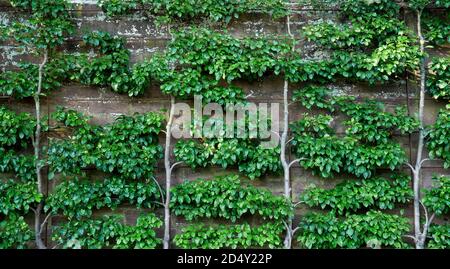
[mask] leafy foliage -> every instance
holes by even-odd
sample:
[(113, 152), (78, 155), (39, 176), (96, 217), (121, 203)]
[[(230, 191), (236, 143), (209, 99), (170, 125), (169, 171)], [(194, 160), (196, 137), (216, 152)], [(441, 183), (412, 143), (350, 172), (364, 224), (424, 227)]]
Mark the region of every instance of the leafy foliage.
[[(253, 79), (260, 77), (267, 73), (273, 72), (278, 75), (281, 71), (284, 55), (291, 51), (292, 44), (285, 39), (266, 37), (248, 37), (241, 39), (232, 36), (226, 33), (222, 33), (203, 28), (187, 28), (187, 29), (174, 33), (174, 38), (163, 55), (152, 58), (155, 72), (155, 79), (161, 83), (161, 91), (181, 98), (202, 94), (209, 91), (218, 91), (228, 90), (232, 81), (242, 78)], [(233, 92), (237, 92), (236, 88), (232, 87)], [(228, 87), (220, 87), (223, 83)]]
[(125, 203), (135, 205), (139, 208), (153, 208), (157, 200), (162, 198), (158, 188), (153, 181), (149, 182), (128, 182), (119, 178), (112, 178), (101, 181), (90, 182), (88, 181), (68, 181), (58, 184), (55, 190), (51, 193), (46, 202), (46, 211), (50, 211), (54, 214), (61, 212), (70, 219), (74, 218), (79, 219), (83, 217), (90, 217), (95, 210), (106, 208), (114, 209), (118, 206)]
[(386, 112), (382, 103), (371, 101), (366, 101), (362, 103), (356, 103), (353, 98), (343, 97), (334, 97), (329, 100), (325, 99), (325, 89), (318, 87), (308, 87), (303, 94), (300, 89), (294, 95), (294, 99), (304, 103), (308, 102), (309, 106), (315, 106), (333, 111), (337, 110), (346, 114), (350, 119), (344, 122), (347, 127), (345, 137), (338, 137), (331, 126), (333, 119), (330, 115), (313, 116), (305, 115), (303, 119), (291, 124), (294, 139), (292, 140), (293, 149), (297, 157), (303, 159), (299, 162), (304, 168), (313, 169), (313, 172), (323, 177), (330, 177), (339, 172), (347, 172), (363, 178), (369, 178), (377, 168), (387, 168), (394, 170), (406, 161), (406, 154), (399, 144), (391, 139), (396, 130), (404, 134), (411, 133), (419, 127), (417, 121), (407, 115), (406, 109), (399, 107), (395, 108), (395, 113)]
[(157, 247), (161, 244), (161, 239), (157, 238), (155, 229), (162, 227), (162, 221), (153, 214), (149, 214), (149, 215), (138, 217), (136, 226), (124, 226), (120, 232), (115, 245), (114, 248), (119, 249), (153, 249)]
[(19, 216), (12, 214), (5, 219), (0, 221), (0, 249), (23, 249), (28, 247), (28, 244), (34, 236), (33, 232), (32, 232), (22, 216)]
[(351, 118), (343, 124), (349, 127), (346, 131), (347, 135), (351, 136), (362, 142), (380, 144), (390, 142), (393, 135), (397, 130), (402, 134), (409, 134), (415, 131), (420, 126), (417, 120), (409, 116), (406, 107), (397, 106), (394, 113), (387, 112), (384, 104), (374, 101), (366, 101), (363, 103), (358, 103), (350, 102), (344, 99), (344, 101), (337, 101), (341, 111)]
[(272, 149), (262, 147), (259, 141), (246, 139), (230, 138), (214, 138), (202, 141), (190, 140), (181, 140), (177, 142), (174, 149), (175, 155), (178, 161), (182, 161), (194, 169), (198, 167), (205, 167), (211, 165), (221, 166), (223, 168), (237, 166), (240, 172), (251, 179), (258, 178), (269, 173), (278, 174), (281, 170), (281, 164), (279, 159), (280, 151), (279, 147)]
[(99, 0), (99, 5), (108, 16), (114, 16), (125, 15), (129, 14), (132, 10), (137, 8), (138, 4), (142, 1), (126, 0), (101, 0), (100, 2)]
[(22, 154), (19, 154), (13, 150), (6, 150), (0, 147), (0, 173), (13, 173), (16, 178), (23, 180), (32, 180), (36, 177), (34, 169), (35, 169), (35, 160), (34, 156)]
[(144, 9), (146, 13), (153, 15), (161, 16), (160, 20), (166, 21), (177, 20), (190, 20), (196, 18), (205, 18), (214, 21), (224, 21), (228, 23), (232, 18), (238, 18), (241, 14), (256, 10), (273, 15), (276, 18), (284, 16), (288, 13), (284, 0), (228, 0), (224, 1), (202, 0), (195, 0), (191, 1), (185, 0), (127, 0), (123, 1), (117, 0), (101, 0), (100, 5), (105, 13), (109, 16), (116, 16), (125, 15), (138, 7)]
[(7, 35), (23, 46), (28, 48), (33, 48), (38, 51), (45, 49), (52, 49), (63, 44), (68, 35), (72, 34), (74, 30), (74, 26), (70, 19), (70, 15), (68, 10), (70, 10), (68, 2), (65, 0), (41, 0), (37, 1), (33, 0), (10, 0), (11, 5), (25, 12), (30, 12), (31, 16), (28, 20), (13, 22), (7, 29)]
[(218, 249), (229, 248), (233, 249), (240, 248), (251, 248), (260, 247), (278, 248), (282, 246), (283, 242), (281, 236), (285, 228), (279, 223), (271, 223), (269, 222), (252, 228), (249, 224), (231, 225), (205, 226), (201, 224), (199, 225), (191, 225), (183, 229), (181, 233), (176, 235), (174, 239), (175, 244), (180, 248), (187, 249)]
[(302, 106), (308, 109), (308, 110), (316, 107), (320, 109), (324, 109), (331, 110), (333, 109), (333, 100), (327, 100), (328, 95), (329, 91), (327, 88), (322, 86), (309, 85), (301, 89), (295, 90), (293, 93), (293, 101), (300, 102)]
[(448, 214), (450, 211), (450, 177), (440, 176), (442, 177), (435, 177), (434, 179), (436, 183), (434, 187), (430, 189), (425, 191), (425, 195), (423, 200), (424, 204), (428, 209), (429, 211), (433, 212), (438, 215)]
[[(20, 70), (16, 71), (7, 71), (0, 74), (0, 94), (13, 97), (17, 99), (21, 99), (34, 96), (37, 91), (38, 79), (38, 66), (31, 63), (19, 63)], [(50, 92), (61, 88), (63, 82), (70, 80), (72, 76), (76, 77), (76, 67), (75, 58), (58, 53), (51, 58), (43, 69), (43, 73), (42, 90), (44, 95)]]
[(96, 57), (90, 58), (78, 57), (78, 61), (81, 65), (79, 81), (84, 84), (98, 86), (109, 86), (115, 91), (121, 93), (126, 93), (128, 88), (126, 86), (129, 81), (128, 77), (131, 72), (129, 68), (130, 55), (125, 46), (125, 42), (122, 38), (116, 37), (112, 37), (108, 32), (94, 31), (83, 36), (83, 40), (85, 48), (91, 48), (97, 53)]
[(448, 0), (436, 0), (435, 3), (436, 6), (438, 7), (449, 8), (450, 6), (450, 1)]
[(23, 113), (17, 114), (11, 111), (4, 107), (0, 107), (0, 147), (14, 146), (20, 143), (21, 147), (26, 147), (31, 140), (33, 136), (35, 128), (35, 122), (28, 113)]
[[(61, 81), (71, 80), (89, 85), (109, 87), (114, 91), (120, 93), (126, 93), (131, 96), (142, 95), (152, 82), (160, 83), (162, 92), (181, 98), (191, 97), (196, 94), (204, 96), (205, 101), (218, 102), (223, 102), (225, 97), (230, 102), (242, 102), (244, 95), (242, 89), (230, 84), (234, 80), (241, 78), (258, 78), (268, 72), (281, 73), (282, 55), (291, 50), (291, 45), (285, 39), (265, 37), (239, 39), (226, 34), (202, 28), (188, 28), (174, 33), (174, 38), (163, 53), (157, 53), (150, 59), (137, 64), (130, 68), (130, 56), (122, 38), (112, 36), (106, 32), (94, 31), (83, 36), (83, 48), (95, 51), (95, 56), (86, 53), (65, 55), (64, 60), (59, 58), (50, 62), (52, 72), (44, 72), (50, 74), (44, 80), (47, 85), (42, 88), (46, 90), (58, 88)], [(21, 97), (31, 96), (36, 84), (29, 78), (36, 78), (37, 66), (23, 66), (23, 72), (7, 72), (0, 77), (0, 87), (5, 94)]]
[[(133, 117), (127, 116), (119, 116), (114, 123), (106, 126), (92, 126), (86, 123), (86, 120), (80, 115), (76, 116), (76, 112), (72, 111), (65, 111), (61, 107), (55, 116), (59, 119), (63, 119), (65, 123), (73, 125), (80, 125), (69, 139), (52, 141), (48, 151), (48, 162), (50, 166), (50, 179), (56, 173), (62, 173), (65, 175), (77, 175), (82, 174), (82, 169), (94, 166), (99, 170), (108, 173), (113, 173), (128, 179), (150, 179), (153, 174), (155, 164), (162, 155), (162, 149), (158, 142), (158, 135), (163, 125), (164, 119), (164, 115), (152, 112), (140, 115), (138, 114)], [(71, 120), (76, 122), (74, 123), (66, 120), (71, 117), (75, 117)], [(62, 113), (68, 113), (64, 116)]]
[[(200, 167), (215, 166), (219, 166), (223, 168), (237, 167), (242, 174), (252, 179), (259, 178), (268, 174), (279, 174), (281, 170), (280, 153), (280, 147), (276, 145), (272, 147), (268, 146), (269, 141), (265, 141), (264, 132), (271, 125), (271, 120), (266, 118), (262, 118), (260, 113), (255, 113), (253, 117), (246, 113), (243, 117), (233, 122), (232, 129), (229, 123), (218, 119), (205, 117), (201, 121), (194, 119), (191, 126), (191, 139), (179, 140), (176, 144), (174, 150), (176, 160), (180, 161), (194, 169)], [(227, 113), (234, 113), (230, 106), (227, 106)], [(251, 116), (256, 121), (250, 120)], [(240, 106), (245, 109), (245, 105)]]
[(42, 195), (38, 192), (36, 184), (33, 182), (17, 182), (13, 180), (10, 180), (6, 182), (0, 182), (0, 213), (7, 215), (11, 213), (15, 213), (20, 212), (21, 214), (25, 214), (29, 211), (31, 207), (38, 203), (42, 200)]
[(450, 57), (445, 57), (443, 58), (437, 58), (432, 60), (429, 66), (429, 75), (427, 81), (427, 87), (430, 92), (436, 99), (440, 98), (445, 99), (450, 99)]
[(427, 242), (427, 247), (431, 249), (449, 249), (450, 247), (450, 225), (446, 224), (448, 225), (431, 225), (429, 233), (430, 233), (431, 239)]
[(304, 27), (303, 31), (304, 35), (308, 40), (316, 43), (323, 49), (331, 50), (330, 56), (322, 60), (309, 60), (293, 59), (288, 68), (287, 77), (293, 81), (331, 81), (338, 78), (366, 81), (372, 84), (397, 78), (409, 69), (414, 70), (417, 65), (420, 54), (414, 38), (406, 25), (399, 19), (399, 5), (393, 1), (388, 0), (372, 1), (356, 0), (354, 1), (342, 1), (341, 8), (341, 19), (349, 23), (341, 24), (322, 22)]
[(392, 175), (391, 179), (379, 178), (373, 178), (354, 181), (346, 181), (337, 185), (335, 188), (327, 190), (314, 187), (309, 189), (302, 193), (301, 200), (307, 205), (311, 207), (319, 207), (322, 209), (331, 209), (334, 214), (342, 214), (346, 212), (356, 212), (362, 209), (373, 208), (382, 209), (393, 209), (397, 203), (405, 203), (411, 200), (412, 196), (412, 191), (409, 184), (410, 178), (406, 175)]
[(18, 149), (27, 147), (30, 143), (31, 139), (34, 135), (35, 125), (35, 121), (28, 113), (22, 113), (18, 114), (2, 106), (0, 109), (0, 173), (13, 173), (18, 179), (27, 180), (31, 180), (35, 178), (34, 167), (35, 161), (34, 156), (23, 154), (17, 152)]
[[(132, 96), (140, 95), (153, 83), (158, 83), (164, 93), (180, 98), (202, 95), (205, 101), (221, 104), (244, 102), (244, 90), (232, 84), (239, 79), (255, 80), (268, 74), (285, 75), (289, 81), (323, 83), (341, 79), (363, 81), (373, 84), (399, 78), (407, 70), (414, 71), (421, 56), (414, 37), (400, 18), (400, 7), (395, 1), (381, 0), (370, 1), (362, 0), (342, 1), (340, 23), (321, 23), (307, 27), (302, 31), (307, 39), (327, 51), (325, 59), (304, 59), (300, 52), (292, 49), (296, 43), (280, 37), (235, 38), (231, 34), (200, 28), (189, 28), (176, 32), (166, 51), (131, 67), (129, 54), (124, 40), (104, 32), (95, 31), (83, 36), (82, 53), (68, 54), (57, 51), (74, 29), (69, 12), (70, 6), (65, 0), (11, 0), (12, 5), (30, 14), (29, 18), (0, 28), (0, 40), (12, 38), (14, 42), (42, 56), (43, 50), (50, 52), (50, 60), (44, 69), (43, 94), (56, 90), (69, 81), (110, 88), (114, 91)], [(118, 118), (116, 122), (103, 127), (90, 125), (88, 118), (75, 111), (60, 109), (53, 116), (72, 135), (67, 139), (51, 141), (48, 158), (51, 179), (58, 173), (76, 178), (58, 185), (47, 202), (46, 210), (55, 213), (62, 212), (70, 221), (55, 229), (54, 240), (66, 248), (156, 248), (160, 243), (154, 230), (163, 223), (154, 215), (139, 217), (136, 226), (123, 225), (117, 215), (87, 221), (95, 209), (108, 208), (115, 209), (119, 204), (127, 203), (146, 208), (152, 207), (161, 194), (152, 180), (155, 163), (163, 154), (157, 140), (164, 120), (162, 115), (154, 113)], [(328, 97), (326, 87), (310, 86), (294, 93), (294, 99), (309, 109), (315, 107), (345, 114), (346, 135), (342, 137), (335, 134), (330, 116), (307, 117), (293, 125), (295, 154), (302, 159), (300, 165), (328, 178), (335, 173), (345, 172), (367, 179), (340, 184), (335, 190), (311, 189), (302, 197), (308, 205), (331, 209), (340, 214), (367, 208), (392, 209), (395, 203), (407, 201), (410, 195), (406, 178), (400, 177), (392, 181), (372, 177), (377, 168), (396, 169), (406, 160), (404, 151), (392, 137), (395, 132), (410, 134), (419, 126), (401, 107), (389, 114), (380, 103), (370, 102), (356, 103), (354, 99)], [(190, 220), (202, 217), (219, 217), (233, 221), (250, 214), (277, 221), (252, 228), (248, 224), (214, 227), (190, 226), (174, 239), (179, 246), (197, 248), (280, 247), (283, 227), (279, 222), (292, 214), (290, 203), (284, 199), (250, 186), (242, 187), (237, 177), (231, 176), (214, 180), (185, 183), (175, 188), (172, 203), (176, 213)], [(34, 131), (34, 120), (26, 114), (16, 114), (0, 107), (0, 172), (14, 173), (21, 181), (0, 182), (0, 211), (8, 216), (0, 222), (0, 248), (24, 248), (33, 235), (22, 217), (18, 217), (11, 212), (28, 212), (30, 206), (43, 200), (33, 183), (35, 161), (33, 157), (16, 153), (17, 148), (27, 146)], [(370, 210), (366, 215), (350, 215), (342, 220), (333, 215), (312, 214), (303, 220), (299, 239), (303, 246), (310, 248), (354, 248), (372, 244), (391, 247), (406, 247), (400, 237), (408, 231), (406, 219)], [(244, 13), (258, 10), (278, 18), (288, 14), (283, 0), (172, 1), (164, 0), (104, 0), (99, 2), (107, 16), (124, 15), (137, 8), (166, 22), (200, 19), (229, 22)], [(180, 141), (175, 150), (176, 157), (193, 168), (217, 165), (225, 168), (233, 166), (252, 179), (280, 171), (280, 149), (264, 149), (257, 139), (204, 139)], [(33, 97), (37, 91), (38, 65), (22, 63), (18, 71), (8, 71), (0, 74), (0, 94), (21, 98)], [(444, 110), (428, 135), (431, 157), (444, 159), (446, 167), (450, 166), (447, 114)], [(448, 59), (437, 59), (430, 64), (428, 86), (434, 97), (448, 99)], [(438, 45), (448, 43), (447, 18), (424, 16), (426, 40)], [(447, 178), (442, 177), (438, 187), (426, 192), (425, 204), (439, 215), (448, 213)], [(448, 247), (448, 229), (432, 226), (429, 246), (435, 248)], [(78, 181), (78, 176), (84, 176), (84, 169), (92, 167), (112, 175), (111, 179), (100, 182)], [(412, 8), (421, 9), (428, 1), (416, 0)], [(448, 0), (437, 0), (436, 5), (449, 8)]]
[(135, 226), (131, 226), (122, 224), (120, 216), (105, 216), (100, 219), (76, 220), (64, 223), (56, 227), (53, 236), (53, 240), (65, 248), (73, 248), (98, 249), (108, 247), (118, 248), (154, 249), (160, 244), (161, 240), (157, 238), (155, 230), (162, 225), (162, 221), (157, 218), (154, 214), (150, 214), (139, 217)]
[(395, 215), (391, 215), (376, 211), (370, 211), (363, 215), (350, 215), (343, 219), (339, 219), (332, 213), (325, 214), (311, 213), (303, 218), (299, 225), (300, 229), (298, 240), (302, 247), (311, 249), (346, 248), (359, 248), (369, 246), (373, 244), (377, 247), (385, 247), (404, 248), (408, 246), (403, 240), (403, 235), (409, 232), (409, 226), (408, 219)]
[(223, 218), (234, 222), (245, 215), (258, 215), (266, 219), (281, 220), (292, 214), (291, 207), (284, 198), (271, 194), (270, 191), (258, 189), (252, 186), (241, 186), (240, 179), (236, 176), (227, 176), (210, 180), (199, 179), (191, 182), (186, 182), (178, 185), (172, 189), (171, 207), (174, 214), (183, 216), (188, 220), (193, 220), (201, 217), (216, 218)]
[(427, 12), (422, 15), (422, 17), (425, 33), (424, 35), (426, 40), (432, 44), (440, 45), (444, 45), (450, 43), (450, 15), (448, 14), (441, 16)]
[(428, 136), (428, 141), (427, 145), (430, 152), (430, 157), (433, 158), (442, 159), (444, 162), (444, 167), (449, 169), (450, 165), (450, 105), (447, 105), (447, 109), (442, 109), (439, 114), (435, 124), (430, 128)]

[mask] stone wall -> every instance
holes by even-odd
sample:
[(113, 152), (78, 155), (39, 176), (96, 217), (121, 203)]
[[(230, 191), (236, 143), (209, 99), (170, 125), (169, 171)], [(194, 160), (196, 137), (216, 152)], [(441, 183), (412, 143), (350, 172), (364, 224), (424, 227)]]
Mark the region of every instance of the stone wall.
[[(144, 96), (131, 98), (126, 96), (113, 93), (107, 89), (95, 88), (72, 84), (52, 93), (45, 101), (43, 105), (45, 113), (50, 114), (57, 105), (77, 110), (93, 117), (92, 122), (96, 124), (104, 124), (112, 121), (119, 115), (137, 112), (158, 111), (169, 106), (168, 97), (163, 95), (156, 85), (147, 90)], [(69, 47), (76, 48), (83, 32), (94, 30), (103, 30), (115, 35), (126, 38), (128, 47), (131, 52), (133, 62), (139, 62), (165, 47), (169, 38), (167, 29), (156, 27), (152, 21), (135, 15), (118, 19), (107, 19), (99, 8), (95, 5), (95, 1), (71, 1), (77, 4), (73, 12), (78, 29)], [(381, 100), (389, 107), (396, 105), (406, 105), (411, 115), (415, 115), (418, 105), (417, 86), (410, 82), (406, 76), (400, 81), (381, 86), (372, 87), (362, 84), (352, 85), (339, 81), (328, 86), (337, 92), (362, 98), (371, 98)], [(284, 21), (274, 21), (262, 14), (248, 14), (233, 22), (228, 27), (228, 32), (240, 37), (268, 34), (286, 34), (286, 26)], [(282, 103), (283, 82), (281, 78), (266, 77), (262, 80), (250, 83), (244, 81), (238, 82), (248, 93), (252, 93), (251, 102), (275, 102)], [(321, 179), (296, 166), (292, 170), (292, 186), (295, 200), (305, 187), (310, 184), (330, 188), (343, 179), (350, 176), (342, 175), (335, 179)], [(297, 8), (292, 19), (294, 33), (299, 37), (301, 26), (317, 20), (334, 19), (335, 10), (311, 10), (307, 8)], [(208, 178), (212, 176), (235, 172), (231, 169), (226, 171), (220, 168), (199, 169), (194, 171), (187, 167), (178, 167), (174, 173), (173, 178), (174, 184), (200, 177)], [(21, 53), (11, 44), (0, 44), (0, 69), (5, 70), (14, 68), (22, 60), (30, 58), (26, 55)], [(268, 188), (277, 195), (283, 195), (283, 176), (268, 176), (250, 183), (258, 186)], [(443, 170), (441, 162), (426, 162), (423, 174), (425, 179), (423, 184), (428, 187), (433, 173), (450, 174), (450, 170)], [(15, 110), (32, 112), (34, 104), (31, 100), (19, 101), (4, 97), (0, 101), (0, 105), (6, 105)], [(428, 97), (426, 101), (426, 124), (433, 123), (439, 110), (444, 104)], [(416, 134), (409, 137), (397, 137), (407, 151), (415, 156), (417, 141)], [(12, 9), (0, 1), (0, 21), (8, 21), (18, 16)], [(123, 207), (118, 210), (124, 214), (127, 222), (133, 223), (140, 212), (133, 208)], [(291, 121), (299, 119), (306, 110), (299, 105), (291, 105)], [(173, 234), (186, 224), (183, 219), (173, 217)], [(158, 165), (157, 179), (164, 181), (164, 167), (162, 161)], [(302, 40), (301, 45), (304, 49), (307, 58), (312, 45)], [(404, 209), (407, 215), (412, 215), (412, 208), (408, 207)], [(449, 51), (441, 50), (432, 53), (445, 54)], [(307, 208), (300, 208), (297, 213), (302, 214)], [(301, 87), (301, 85), (292, 85), (291, 90)], [(408, 19), (412, 16), (404, 15)]]

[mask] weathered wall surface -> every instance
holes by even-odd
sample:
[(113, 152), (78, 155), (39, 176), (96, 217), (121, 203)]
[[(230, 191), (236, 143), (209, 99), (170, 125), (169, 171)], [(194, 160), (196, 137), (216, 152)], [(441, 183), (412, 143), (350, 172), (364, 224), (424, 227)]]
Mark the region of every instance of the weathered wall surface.
[[(169, 106), (168, 97), (161, 94), (157, 86), (148, 89), (144, 96), (131, 98), (126, 96), (112, 93), (107, 89), (93, 88), (74, 84), (65, 86), (48, 97), (43, 105), (45, 113), (51, 113), (58, 105), (77, 110), (93, 117), (92, 122), (100, 125), (112, 121), (119, 115), (137, 112), (158, 111)], [(94, 1), (71, 1), (79, 3), (73, 11), (78, 29), (78, 33), (71, 41), (75, 47), (84, 31), (101, 30), (126, 38), (128, 47), (131, 52), (133, 62), (139, 62), (156, 51), (164, 49), (169, 37), (166, 28), (157, 28), (152, 21), (136, 16), (110, 20), (105, 17)], [(361, 84), (351, 85), (338, 81), (329, 86), (336, 92), (363, 98), (371, 98), (383, 101), (390, 107), (397, 105), (407, 106), (411, 115), (415, 115), (418, 104), (417, 87), (405, 76), (401, 81), (375, 87)], [(285, 21), (274, 21), (259, 14), (249, 14), (228, 25), (228, 31), (237, 36), (272, 34), (286, 34)], [(277, 102), (282, 104), (283, 79), (272, 77), (267, 77), (262, 80), (250, 83), (244, 81), (237, 83), (244, 87), (247, 93), (252, 93), (250, 100), (256, 102)], [(292, 171), (292, 184), (294, 201), (309, 183), (328, 188), (349, 176), (342, 175), (335, 179), (321, 179), (296, 166)], [(319, 19), (325, 20), (334, 18), (335, 11), (331, 10), (316, 11), (304, 9), (295, 11), (292, 21), (294, 33), (301, 39), (301, 26)], [(179, 167), (173, 175), (174, 184), (200, 177), (204, 178), (234, 172), (232, 169), (225, 171), (220, 168), (199, 169), (195, 172), (186, 167)], [(20, 61), (28, 58), (10, 44), (0, 44), (0, 69), (4, 70), (13, 68)], [(283, 191), (283, 180), (281, 176), (270, 176), (250, 182), (255, 185), (268, 188), (274, 193), (281, 195)], [(425, 186), (429, 186), (433, 173), (450, 175), (450, 170), (442, 170), (442, 163), (437, 162), (427, 162), (423, 172)], [(4, 104), (18, 111), (33, 111), (33, 101), (19, 101), (0, 97), (0, 105)], [(439, 110), (444, 104), (427, 97), (426, 124), (433, 123)], [(417, 141), (416, 135), (397, 138), (414, 157)], [(12, 9), (0, 3), (0, 21), (7, 21), (17, 16)], [(139, 212), (132, 208), (123, 207), (119, 211), (125, 214), (127, 222), (133, 223)], [(291, 121), (299, 119), (306, 109), (294, 104), (291, 108)], [(173, 234), (186, 224), (182, 218), (173, 218)], [(164, 170), (163, 163), (159, 162), (157, 176), (160, 181), (164, 180)], [(311, 45), (303, 41), (302, 45), (306, 56), (311, 56), (308, 52), (312, 51)], [(412, 209), (407, 207), (404, 213), (411, 215)], [(297, 214), (302, 214), (306, 208), (300, 208)], [(292, 85), (292, 91), (302, 85)], [(435, 53), (448, 53), (444, 50)]]

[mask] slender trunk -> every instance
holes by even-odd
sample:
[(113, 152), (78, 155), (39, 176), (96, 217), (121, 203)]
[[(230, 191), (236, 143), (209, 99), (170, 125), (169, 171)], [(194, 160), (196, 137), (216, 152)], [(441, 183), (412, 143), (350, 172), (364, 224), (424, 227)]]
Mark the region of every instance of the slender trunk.
[[(284, 195), (288, 201), (291, 201), (291, 193), (290, 170), (290, 165), (287, 159), (287, 155), (286, 151), (289, 129), (289, 104), (288, 100), (289, 94), (289, 83), (286, 78), (284, 82), (283, 97), (284, 108), (283, 131), (280, 141), (281, 153), (281, 161), (284, 172)], [(286, 224), (286, 234), (284, 242), (284, 246), (287, 250), (291, 248), (292, 241), (293, 221), (293, 217), (290, 216)], [(290, 22), (290, 16), (287, 16), (286, 23), (288, 34), (294, 42), (296, 40), (295, 39), (291, 31)], [(295, 50), (295, 42), (292, 43), (292, 49), (293, 53)]]
[[(425, 78), (426, 80), (425, 56), (423, 55), (420, 61), (420, 89), (419, 112), (418, 114), (420, 126), (419, 132), (416, 162), (415, 166), (413, 187), (414, 189), (414, 222), (416, 245), (416, 249), (423, 249), (426, 237), (427, 236), (422, 233), (421, 228), (420, 219), (421, 215), (420, 210), (420, 190), (421, 192), (420, 184), (421, 180), (420, 179), (421, 175), (420, 175), (425, 136), (424, 123), (424, 113), (425, 99), (426, 89)], [(417, 29), (419, 40), (421, 53), (424, 54), (425, 52), (425, 42), (424, 38), (422, 34), (421, 23), (421, 17), (422, 11), (417, 11)]]
[(423, 247), (423, 236), (421, 231), (420, 220), (420, 171), (414, 171), (413, 175), (414, 181), (414, 212), (414, 219), (415, 239), (416, 249), (422, 249)]
[(166, 128), (166, 134), (165, 153), (164, 160), (166, 175), (166, 200), (164, 205), (164, 209), (165, 219), (164, 217), (165, 225), (164, 232), (163, 249), (170, 249), (170, 220), (171, 222), (170, 204), (171, 194), (170, 196), (171, 182), (171, 178), (172, 170), (170, 162), (170, 157), (171, 135), (171, 130), (173, 121), (175, 105), (175, 98), (171, 95), (171, 105), (170, 110), (169, 117)]
[(46, 249), (46, 247), (42, 239), (41, 232), (41, 214), (43, 207), (43, 202), (39, 203), (36, 209), (35, 216), (34, 229), (35, 227), (35, 239), (36, 245), (38, 249)]
[[(283, 132), (281, 138), (281, 162), (283, 167), (284, 173), (284, 196), (286, 197), (287, 201), (291, 201), (291, 196), (290, 173), (290, 169), (289, 164), (286, 158), (286, 146), (288, 135), (289, 112), (288, 107), (288, 98), (289, 84), (287, 80), (284, 83), (284, 92), (283, 96), (284, 106)], [(286, 236), (285, 238), (284, 245), (286, 249), (290, 249), (292, 240), (292, 217), (289, 217), (286, 224), (287, 226)]]
[[(42, 82), (43, 78), (44, 68), (48, 60), (48, 53), (46, 50), (44, 53), (44, 58), (42, 62), (39, 66), (38, 75), (38, 87), (37, 91), (34, 95), (35, 109), (36, 127), (33, 144), (34, 148), (35, 164), (35, 168), (37, 180), (38, 188), (38, 192), (44, 196), (45, 196), (44, 184), (41, 173), (40, 154), (41, 127), (40, 96), (42, 92)], [(36, 209), (35, 214), (35, 236), (36, 246), (40, 249), (46, 249), (41, 236), (41, 215), (43, 207), (43, 202), (41, 202)]]

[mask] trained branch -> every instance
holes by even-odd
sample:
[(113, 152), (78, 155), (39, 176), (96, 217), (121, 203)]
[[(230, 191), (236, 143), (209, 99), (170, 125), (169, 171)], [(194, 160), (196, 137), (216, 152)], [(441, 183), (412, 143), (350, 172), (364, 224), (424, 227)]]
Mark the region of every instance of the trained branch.
[(164, 228), (164, 234), (163, 245), (164, 249), (169, 249), (170, 239), (170, 219), (171, 221), (170, 213), (171, 215), (170, 208), (170, 201), (171, 197), (170, 193), (171, 187), (171, 176), (172, 168), (170, 164), (170, 156), (171, 136), (171, 132), (174, 115), (175, 107), (175, 97), (171, 96), (170, 110), (169, 117), (166, 128), (166, 138), (165, 149), (164, 162), (166, 173), (166, 200), (164, 206), (165, 217), (164, 220), (165, 225)]
[(411, 169), (412, 173), (415, 173), (416, 172), (414, 167), (409, 163), (404, 163)]
[(43, 230), (44, 230), (45, 226), (49, 219), (52, 215), (50, 212), (49, 215), (48, 213), (41, 225), (39, 233), (42, 234)]
[(296, 203), (292, 206), (295, 208), (299, 205), (305, 202), (302, 201), (300, 201)]
[(427, 161), (431, 161), (431, 159), (427, 158), (425, 159), (423, 159), (420, 163), (419, 167), (422, 168), (423, 164)]
[(161, 197), (161, 205), (165, 206), (164, 205), (164, 192), (162, 190), (161, 186), (158, 181), (157, 181), (155, 177), (151, 176), (153, 177), (151, 177), (154, 182), (157, 186), (159, 190)]
[(173, 164), (170, 168), (170, 169), (172, 172), (174, 168), (179, 165), (185, 163), (182, 161), (178, 162), (177, 162)]
[[(45, 196), (43, 183), (41, 171), (40, 154), (41, 124), (40, 97), (42, 93), (42, 87), (44, 71), (44, 68), (47, 63), (48, 59), (48, 51), (44, 49), (44, 55), (43, 61), (39, 64), (38, 73), (38, 81), (37, 90), (34, 94), (35, 111), (36, 123), (36, 127), (33, 142), (35, 161), (35, 169), (37, 181), (38, 192), (44, 196)], [(43, 208), (43, 201), (41, 201), (35, 211), (35, 224), (34, 222), (35, 230), (35, 239), (36, 245), (38, 249), (46, 249), (46, 247), (42, 240), (41, 233), (43, 228), (41, 227), (46, 224), (44, 223), (41, 224), (41, 212)]]
[[(288, 139), (289, 127), (289, 104), (288, 100), (289, 94), (289, 82), (286, 77), (284, 81), (283, 96), (284, 113), (283, 126), (283, 131), (280, 140), (280, 148), (281, 150), (280, 155), (281, 163), (283, 168), (284, 176), (284, 195), (287, 200), (291, 201), (291, 193), (290, 170), (290, 165), (287, 159), (286, 148)], [(291, 231), (292, 233), (292, 224), (293, 220), (291, 216), (285, 224), (286, 228), (286, 236), (284, 242), (284, 246), (287, 250), (291, 248), (292, 240)], [(293, 41), (292, 48), (292, 52), (296, 51), (295, 50), (295, 38), (291, 32), (290, 17), (289, 14), (286, 18), (287, 31), (289, 35)]]
[(289, 168), (291, 168), (295, 163), (299, 163), (304, 160), (307, 160), (307, 158), (301, 158), (294, 160), (289, 164)]

